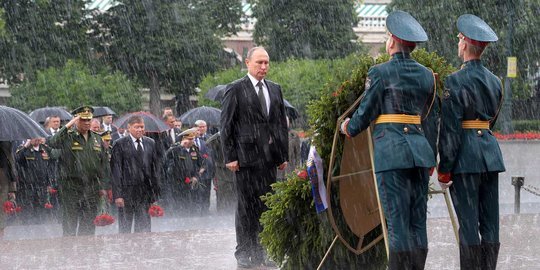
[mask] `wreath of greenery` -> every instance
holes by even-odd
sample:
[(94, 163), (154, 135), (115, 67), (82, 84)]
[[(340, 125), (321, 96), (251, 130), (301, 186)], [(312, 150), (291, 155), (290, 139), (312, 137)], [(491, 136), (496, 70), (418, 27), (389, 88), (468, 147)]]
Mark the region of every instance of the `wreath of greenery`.
[[(269, 209), (261, 216), (261, 222), (264, 228), (260, 236), (262, 244), (266, 247), (271, 258), (284, 269), (316, 269), (330, 245), (335, 235), (326, 215), (316, 213), (311, 193), (311, 186), (309, 182), (295, 174), (290, 174), (286, 181), (273, 184), (273, 192), (262, 197)], [(371, 56), (363, 54), (355, 56), (356, 66), (354, 70), (344, 72), (350, 72), (350, 78), (339, 85), (328, 84), (324, 86), (323, 93), (319, 99), (311, 102), (308, 107), (309, 124), (312, 129), (307, 133), (312, 135), (312, 141), (323, 161), (324, 167), (328, 168), (333, 138), (336, 126), (336, 119), (363, 93), (367, 72), (372, 65), (390, 60), (388, 55), (383, 55), (374, 60)], [(382, 241), (373, 248), (358, 256), (348, 250), (342, 245), (338, 243), (334, 246), (330, 255), (324, 265), (324, 269), (384, 269), (386, 257)], [(422, 49), (412, 52), (412, 57), (417, 61), (437, 73), (439, 78), (437, 87), (440, 93), (443, 86), (442, 80), (456, 69), (435, 53), (430, 53)], [(337, 193), (333, 193), (332, 200), (338, 200)], [(337, 161), (342, 153), (337, 152)], [(342, 145), (341, 140), (337, 145)]]

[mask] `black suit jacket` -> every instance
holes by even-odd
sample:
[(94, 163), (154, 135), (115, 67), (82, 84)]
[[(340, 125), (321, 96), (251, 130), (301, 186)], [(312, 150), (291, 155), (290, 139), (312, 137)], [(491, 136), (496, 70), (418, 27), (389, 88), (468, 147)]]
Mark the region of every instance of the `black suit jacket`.
[(144, 152), (141, 165), (138, 158), (136, 149), (131, 137), (129, 135), (116, 141), (112, 149), (111, 161), (112, 181), (113, 195), (115, 200), (117, 198), (132, 199), (124, 197), (128, 194), (123, 194), (123, 189), (127, 186), (147, 185), (149, 194), (155, 202), (160, 194), (160, 185), (159, 181), (160, 175), (160, 159), (158, 155), (157, 147), (153, 139), (143, 136), (142, 141)]
[[(162, 132), (160, 135), (160, 141), (162, 145), (163, 151), (163, 153), (167, 151), (173, 144), (170, 134), (170, 130), (169, 130)], [(172, 128), (174, 129), (175, 137), (175, 143), (180, 141), (181, 140), (180, 136), (179, 136), (182, 131), (181, 130), (177, 128)]]
[(281, 90), (280, 86), (270, 81), (265, 79), (265, 82), (268, 89), (270, 100), (270, 104), (269, 115), (264, 114), (254, 87), (247, 75), (246, 76), (228, 85), (224, 97), (222, 104), (221, 121), (221, 134), (226, 163), (238, 160), (240, 167), (261, 167), (271, 165), (277, 166), (288, 160), (288, 136), (285, 109)]

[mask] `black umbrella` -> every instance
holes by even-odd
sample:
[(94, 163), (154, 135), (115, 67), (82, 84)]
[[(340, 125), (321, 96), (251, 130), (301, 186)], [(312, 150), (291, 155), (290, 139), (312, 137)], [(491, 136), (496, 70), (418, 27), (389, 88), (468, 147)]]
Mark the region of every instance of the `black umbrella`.
[(135, 112), (133, 113), (129, 113), (117, 119), (113, 124), (118, 128), (127, 129), (128, 123), (127, 123), (129, 118), (134, 115), (141, 116), (143, 119), (145, 127), (145, 132), (159, 133), (170, 129), (170, 127), (163, 121), (159, 118), (152, 114), (148, 112)]
[(203, 96), (206, 98), (215, 101), (219, 101), (220, 103), (223, 98), (227, 85), (218, 85), (208, 90), (208, 92)]
[(67, 121), (72, 119), (73, 117), (68, 111), (61, 107), (43, 107), (45, 108), (40, 108), (33, 111), (29, 114), (30, 117), (37, 122), (42, 123), (44, 123), (47, 117), (54, 116), (59, 116), (61, 121)]
[(287, 100), (283, 99), (286, 112), (289, 117), (290, 118), (294, 119), (298, 118), (299, 114), (298, 110), (290, 104)]
[(216, 108), (203, 106), (202, 107), (198, 107), (190, 110), (180, 116), (181, 121), (191, 126), (194, 126), (195, 121), (199, 120), (203, 120), (209, 125), (216, 126), (220, 125), (221, 110)]
[(108, 115), (116, 115), (116, 114), (113, 110), (108, 107), (104, 106), (93, 106), (94, 111), (93, 113), (93, 117), (100, 117)]
[(32, 138), (47, 137), (48, 135), (41, 127), (38, 123), (37, 123), (26, 114), (16, 109), (9, 107), (4, 106), (0, 106), (0, 141), (11, 141), (28, 139)]

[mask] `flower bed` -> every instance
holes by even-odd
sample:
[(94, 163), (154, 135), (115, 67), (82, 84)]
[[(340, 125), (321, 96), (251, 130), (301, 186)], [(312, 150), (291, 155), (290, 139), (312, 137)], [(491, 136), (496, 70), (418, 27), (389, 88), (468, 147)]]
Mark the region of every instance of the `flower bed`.
[(499, 140), (505, 141), (514, 140), (540, 140), (540, 132), (530, 132), (506, 134), (502, 134), (498, 132), (494, 132), (494, 136)]

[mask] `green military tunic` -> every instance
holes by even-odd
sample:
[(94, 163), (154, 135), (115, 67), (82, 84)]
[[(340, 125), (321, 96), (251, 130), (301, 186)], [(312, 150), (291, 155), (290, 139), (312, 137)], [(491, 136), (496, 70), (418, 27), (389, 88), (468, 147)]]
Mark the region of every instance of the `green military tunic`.
[(60, 153), (59, 162), (59, 190), (63, 213), (63, 223), (62, 221), (64, 235), (76, 235), (77, 221), (80, 216), (79, 235), (92, 235), (95, 231), (95, 226), (93, 222), (97, 212), (97, 205), (99, 197), (99, 190), (110, 189), (110, 183), (108, 182), (110, 169), (106, 169), (109, 165), (109, 160), (103, 145), (101, 137), (96, 133), (89, 131), (87, 140), (76, 130), (63, 127), (55, 135), (49, 138), (48, 144), (52, 147), (58, 149)]

